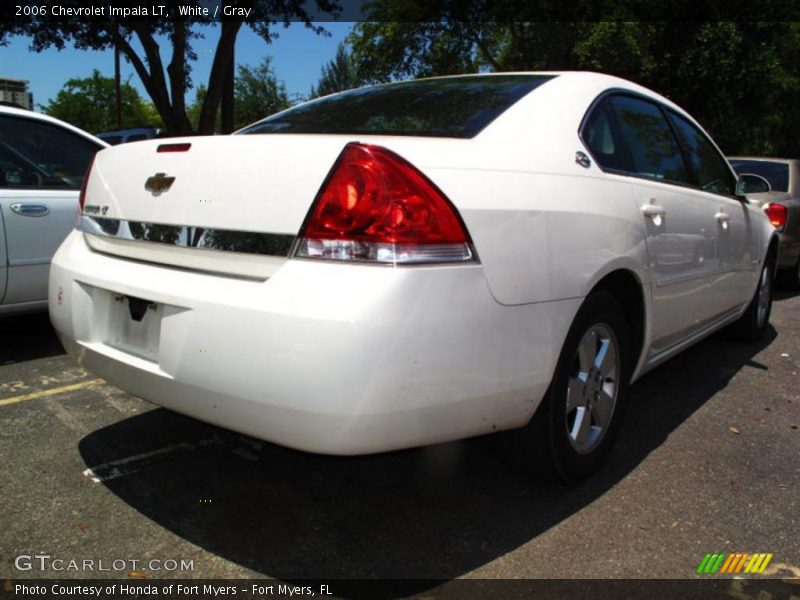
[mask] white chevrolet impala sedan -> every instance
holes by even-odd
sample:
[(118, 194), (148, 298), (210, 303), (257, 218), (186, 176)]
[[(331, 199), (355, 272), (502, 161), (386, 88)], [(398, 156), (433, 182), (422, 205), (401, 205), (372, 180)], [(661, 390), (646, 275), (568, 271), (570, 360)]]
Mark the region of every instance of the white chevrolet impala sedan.
[(50, 275), (50, 317), (67, 350), (86, 368), (130, 393), (186, 415), (292, 448), (341, 456), (380, 452), (525, 427), (535, 463), (571, 482), (595, 472), (614, 442), (630, 381), (716, 330), (731, 324), (744, 339), (757, 340), (768, 326), (778, 238), (765, 214), (737, 193), (737, 178), (723, 155), (697, 122), (669, 100), (630, 82), (600, 74), (571, 72), (471, 75), (403, 82), (340, 93), (293, 107), (228, 136), (147, 141), (99, 151), (81, 193), (82, 220), (56, 253)]

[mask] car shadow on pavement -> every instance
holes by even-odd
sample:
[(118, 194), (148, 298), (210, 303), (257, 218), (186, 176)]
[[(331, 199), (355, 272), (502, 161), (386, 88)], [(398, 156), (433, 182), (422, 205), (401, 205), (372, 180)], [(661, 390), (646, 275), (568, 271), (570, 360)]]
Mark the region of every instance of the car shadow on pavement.
[(0, 366), (22, 362), (35, 359), (61, 355), (65, 353), (50, 322), (47, 311), (32, 314), (18, 315), (0, 318)]
[[(426, 448), (365, 457), (339, 458), (307, 454), (260, 442), (160, 409), (118, 422), (83, 438), (79, 447), (82, 457), (114, 494), (151, 520), (207, 551), (262, 574), (288, 581), (303, 579), (378, 578), (449, 579), (463, 575), (527, 543), (593, 502), (626, 476), (746, 365), (758, 366), (752, 358), (777, 336), (773, 328), (762, 344), (736, 343), (719, 334), (688, 350), (634, 384), (623, 433), (607, 467), (596, 477), (574, 488), (531, 480), (506, 450), (504, 434)], [(158, 462), (132, 461), (127, 457), (158, 455)], [(404, 589), (404, 595), (431, 587), (420, 581), (418, 589)], [(173, 452), (155, 452), (171, 445)]]
[(800, 295), (800, 291), (790, 290), (783, 288), (777, 288), (774, 293), (774, 301), (778, 302), (796, 297), (796, 296)]

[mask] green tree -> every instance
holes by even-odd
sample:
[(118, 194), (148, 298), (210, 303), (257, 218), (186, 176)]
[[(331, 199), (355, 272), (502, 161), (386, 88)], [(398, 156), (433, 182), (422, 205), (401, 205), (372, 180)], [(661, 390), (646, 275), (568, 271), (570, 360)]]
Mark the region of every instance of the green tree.
[[(200, 117), (207, 92), (207, 87), (203, 84), (199, 84), (196, 89), (195, 99), (187, 108), (187, 116), (193, 128), (198, 129)], [(221, 129), (221, 122), (219, 110), (216, 111), (212, 132), (219, 132)]]
[(347, 50), (345, 44), (340, 43), (334, 58), (323, 66), (319, 80), (316, 86), (312, 86), (309, 98), (314, 98), (356, 88), (364, 84), (364, 82), (358, 73), (357, 66), (351, 55)]
[[(99, 71), (94, 70), (91, 77), (68, 80), (55, 98), (41, 108), (45, 113), (70, 123), (85, 130), (95, 133), (116, 128), (115, 103), (115, 87), (113, 78), (102, 77)], [(163, 126), (160, 119), (152, 106), (142, 100), (137, 91), (126, 82), (121, 85), (121, 127), (130, 127), (150, 125), (157, 127)]]
[(234, 95), (236, 111), (236, 128), (242, 127), (288, 107), (290, 104), (285, 84), (277, 79), (273, 70), (271, 57), (265, 57), (260, 64), (254, 67), (240, 64), (234, 86)]
[[(239, 66), (238, 76), (235, 82), (236, 129), (242, 127), (285, 108), (291, 105), (284, 83), (277, 79), (272, 68), (270, 57), (266, 57), (260, 64), (255, 67), (244, 65)], [(195, 100), (187, 107), (187, 115), (191, 124), (197, 127), (207, 91), (205, 85), (201, 84), (197, 87)], [(221, 132), (221, 117), (219, 109), (215, 116), (213, 132)]]
[[(44, 16), (0, 19), (0, 45), (11, 35), (25, 35), (31, 38), (31, 50), (38, 52), (50, 47), (61, 49), (71, 42), (76, 48), (100, 50), (116, 47), (135, 70), (169, 132), (175, 134), (191, 134), (194, 129), (187, 115), (186, 93), (193, 85), (191, 77), (191, 63), (197, 59), (197, 49), (209, 46), (202, 32), (203, 27), (218, 25), (219, 33), (213, 49), (212, 64), (196, 130), (200, 133), (212, 133), (217, 112), (223, 103), (223, 96), (233, 98), (234, 50), (238, 34), (244, 24), (269, 43), (276, 35), (272, 29), (275, 24), (298, 20), (317, 33), (325, 33), (324, 28), (314, 24), (313, 18), (326, 13), (337, 14), (340, 7), (337, 0), (316, 0), (312, 3), (299, 0), (233, 0), (225, 3), (227, 7), (247, 12), (247, 18), (225, 17), (215, 19), (213, 6), (206, 15), (201, 12), (209, 7), (200, 0), (165, 0), (144, 9), (157, 12), (138, 19), (120, 17), (67, 19), (49, 9)], [(81, 0), (59, 0), (60, 11), (72, 10), (74, 14), (86, 9), (86, 3)], [(102, 7), (107, 10), (130, 11), (131, 3), (123, 0), (110, 0)], [(164, 40), (169, 44), (169, 61), (166, 65), (161, 53)], [(228, 110), (224, 129), (232, 129), (233, 121)], [(190, 7), (196, 14), (177, 18)]]
[[(584, 20), (577, 22), (536, 21), (524, 4), (505, 3), (497, 12), (480, 0), (439, 0), (422, 8), (410, 0), (374, 0), (368, 4), (367, 19), (356, 25), (349, 38), (357, 70), (366, 81), (377, 82), (401, 78), (485, 71), (546, 70), (594, 70), (625, 77), (662, 93), (694, 115), (728, 154), (800, 155), (800, 114), (793, 108), (800, 93), (800, 23), (788, 19), (784, 22), (728, 21), (698, 21), (696, 17), (680, 21), (677, 15), (654, 16), (645, 23), (622, 17), (594, 20), (589, 6)], [(536, 5), (536, 10), (543, 6), (539, 19), (550, 17), (546, 5)]]

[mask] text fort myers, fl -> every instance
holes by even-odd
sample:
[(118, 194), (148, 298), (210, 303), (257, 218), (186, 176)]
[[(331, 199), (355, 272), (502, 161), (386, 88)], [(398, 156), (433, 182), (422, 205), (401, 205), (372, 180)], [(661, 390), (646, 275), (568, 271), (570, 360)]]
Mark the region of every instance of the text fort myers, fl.
[(285, 597), (310, 596), (332, 596), (328, 585), (318, 585), (319, 593), (310, 586), (300, 586), (284, 584), (253, 584), (248, 587), (211, 585), (159, 584), (136, 584), (86, 585), (81, 584), (69, 585), (58, 583), (50, 586), (19, 584), (14, 585), (14, 593), (19, 595), (34, 596), (48, 595), (59, 596), (71, 595), (103, 597), (119, 593), (124, 595), (129, 594), (139, 597), (146, 596), (174, 595), (178, 596), (202, 594), (206, 597), (235, 596), (240, 593), (261, 597), (268, 597), (275, 594)]

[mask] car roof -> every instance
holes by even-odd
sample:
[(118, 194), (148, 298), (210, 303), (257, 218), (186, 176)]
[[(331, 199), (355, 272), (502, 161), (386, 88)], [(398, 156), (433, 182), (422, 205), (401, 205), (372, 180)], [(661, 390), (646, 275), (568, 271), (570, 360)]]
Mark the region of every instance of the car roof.
[(729, 161), (736, 160), (758, 161), (765, 162), (776, 162), (789, 164), (794, 163), (800, 162), (800, 160), (796, 159), (780, 158), (765, 157), (745, 156), (731, 156), (727, 157)]
[(106, 142), (81, 129), (63, 121), (41, 113), (37, 113), (33, 111), (5, 106), (0, 106), (0, 115), (10, 115), (49, 123), (69, 130), (105, 148), (110, 146)]
[(454, 75), (429, 78), (434, 79), (454, 78), (466, 76), (473, 77), (477, 75), (484, 77), (516, 75), (530, 75), (549, 76), (553, 79), (539, 87), (531, 97), (542, 98), (551, 94), (565, 94), (574, 95), (575, 99), (579, 97), (582, 104), (587, 104), (600, 94), (610, 91), (629, 92), (647, 97), (660, 103), (686, 118), (703, 129), (697, 121), (681, 107), (668, 98), (651, 89), (631, 81), (616, 76), (594, 71), (564, 70), (560, 71), (517, 71)]
[[(485, 73), (469, 73), (430, 77), (421, 79), (444, 79), (466, 77), (488, 77), (516, 75), (531, 75), (556, 77), (582, 83), (589, 86), (594, 86), (625, 89), (632, 91), (637, 91), (647, 95), (653, 96), (671, 107), (680, 108), (667, 98), (662, 96), (653, 90), (626, 79), (600, 72), (576, 70), (563, 70), (559, 71), (508, 71)], [(392, 82), (384, 85), (400, 82)]]

